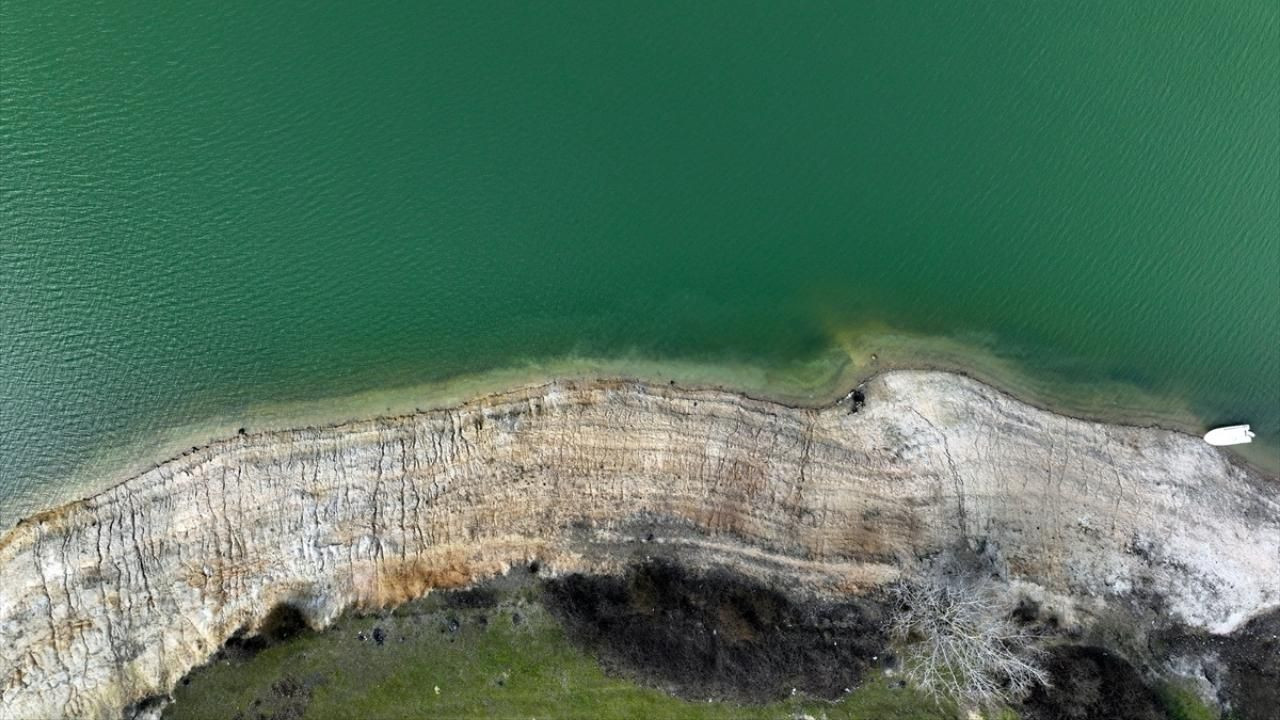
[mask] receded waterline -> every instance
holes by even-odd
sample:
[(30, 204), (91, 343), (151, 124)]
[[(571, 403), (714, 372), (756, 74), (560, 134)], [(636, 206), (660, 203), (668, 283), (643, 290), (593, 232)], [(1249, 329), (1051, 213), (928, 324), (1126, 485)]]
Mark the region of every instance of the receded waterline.
[[(27, 515), (101, 491), (193, 447), (230, 437), (243, 430), (254, 432), (335, 425), (351, 421), (451, 407), (480, 396), (560, 380), (623, 378), (657, 384), (675, 383), (687, 387), (723, 389), (790, 405), (821, 406), (834, 401), (875, 374), (892, 370), (938, 370), (966, 375), (1043, 409), (1091, 421), (1158, 427), (1199, 435), (1207, 426), (1184, 399), (1159, 395), (1124, 382), (1081, 382), (1034, 371), (976, 344), (942, 336), (922, 336), (876, 324), (832, 329), (830, 347), (805, 359), (778, 365), (648, 358), (638, 354), (608, 358), (569, 356), (521, 363), (490, 371), (456, 375), (443, 380), (312, 399), (257, 403), (238, 413), (217, 415), (162, 430), (135, 433), (131, 442), (101, 447), (79, 465), (66, 482), (43, 486), (40, 493), (0, 501), (0, 518), (4, 527)], [(1280, 450), (1266, 437), (1261, 442), (1223, 450), (1267, 473), (1280, 473)]]

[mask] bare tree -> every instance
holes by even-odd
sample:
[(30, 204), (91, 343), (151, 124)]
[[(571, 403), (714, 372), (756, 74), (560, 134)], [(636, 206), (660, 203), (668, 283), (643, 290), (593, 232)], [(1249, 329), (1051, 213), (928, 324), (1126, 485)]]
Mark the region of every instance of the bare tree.
[(1010, 608), (996, 596), (989, 581), (978, 581), (932, 574), (917, 582), (896, 584), (891, 591), (899, 607), (891, 616), (888, 629), (891, 637), (902, 644), (903, 670), (908, 680), (939, 702), (944, 698), (984, 708), (989, 708), (1020, 700), (1038, 684), (1048, 684), (1048, 675), (1039, 663), (1038, 636), (1010, 619)]

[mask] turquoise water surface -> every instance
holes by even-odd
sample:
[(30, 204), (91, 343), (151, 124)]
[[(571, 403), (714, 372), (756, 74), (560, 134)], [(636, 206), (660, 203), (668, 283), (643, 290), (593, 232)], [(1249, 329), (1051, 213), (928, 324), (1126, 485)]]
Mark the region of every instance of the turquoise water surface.
[[(169, 427), (246, 413), (255, 404), (404, 386), (569, 355), (782, 368), (826, 358), (856, 336), (884, 332), (954, 341), (1069, 395), (1125, 384), (1157, 405), (1185, 403), (1203, 424), (1251, 420), (1267, 448), (1280, 442), (1280, 12), (1275, 0), (1045, 3), (714, 2), (170, 3), (6, 0), (0, 4), (0, 494), (13, 507), (38, 507), (104, 447), (133, 448)], [(1141, 417), (1149, 409), (1125, 396), (1112, 410)]]

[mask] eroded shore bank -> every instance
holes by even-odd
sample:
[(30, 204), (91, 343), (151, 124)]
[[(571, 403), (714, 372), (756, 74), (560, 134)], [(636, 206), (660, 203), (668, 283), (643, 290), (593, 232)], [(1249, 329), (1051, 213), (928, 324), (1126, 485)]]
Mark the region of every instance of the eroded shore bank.
[(863, 387), (867, 404), (856, 414), (844, 402), (820, 408), (794, 407), (724, 391), (622, 381), (567, 381), (486, 396), (455, 407), (327, 427), (243, 434), (191, 451), (92, 497), (30, 518), (0, 538), (0, 635), (4, 637), (1, 716), (118, 716), (124, 708), (168, 692), (189, 668), (205, 660), (236, 632), (253, 628), (283, 603), (300, 609), (312, 626), (322, 627), (347, 608), (393, 606), (436, 588), (463, 586), (536, 559), (552, 573), (617, 570), (609, 548), (659, 522), (688, 528), (678, 540), (696, 565), (733, 567), (760, 580), (831, 598), (867, 593), (914, 571), (925, 559), (958, 545), (982, 545), (1004, 571), (1010, 588), (1053, 610), (1064, 624), (1087, 627), (1121, 614), (1160, 627), (1227, 633), (1280, 603), (1280, 510), (1275, 481), (1190, 437), (1176, 432), (1091, 423), (1037, 409), (976, 381), (949, 373), (899, 371), (878, 375)]
[[(1250, 419), (1191, 408), (1179, 394), (1161, 394), (1127, 383), (1097, 378), (1088, 380), (1035, 371), (978, 343), (941, 336), (921, 336), (882, 326), (859, 328), (836, 326), (831, 329), (831, 348), (804, 360), (777, 366), (718, 361), (685, 361), (629, 355), (612, 358), (572, 356), (522, 362), (505, 367), (416, 384), (389, 386), (346, 394), (311, 394), (306, 399), (276, 400), (228, 410), (211, 398), (207, 407), (210, 416), (160, 428), (145, 425), (120, 431), (120, 436), (88, 453), (65, 475), (0, 497), (0, 527), (9, 527), (22, 518), (91, 495), (152, 469), (156, 463), (236, 434), (241, 427), (253, 432), (320, 427), (454, 407), (480, 397), (540, 386), (554, 380), (584, 382), (599, 378), (626, 379), (653, 385), (675, 381), (683, 387), (731, 392), (794, 407), (818, 408), (833, 404), (855, 386), (887, 371), (939, 371), (967, 376), (1041, 409), (1093, 422), (1160, 428), (1199, 435), (1214, 424)], [(1226, 449), (1234, 459), (1249, 464), (1266, 476), (1280, 475), (1280, 449), (1261, 426), (1256, 429), (1263, 433), (1255, 443)]]

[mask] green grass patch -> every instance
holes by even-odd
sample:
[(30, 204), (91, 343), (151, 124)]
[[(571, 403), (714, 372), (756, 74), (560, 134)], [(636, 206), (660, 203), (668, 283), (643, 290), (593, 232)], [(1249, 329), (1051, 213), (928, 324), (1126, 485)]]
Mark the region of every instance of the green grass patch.
[[(198, 670), (175, 691), (176, 702), (165, 711), (166, 719), (298, 720), (332, 718), (584, 718), (787, 718), (802, 717), (869, 720), (955, 720), (955, 714), (879, 673), (836, 703), (797, 697), (766, 705), (744, 706), (726, 702), (697, 702), (680, 699), (622, 678), (607, 676), (594, 659), (568, 642), (559, 624), (536, 602), (482, 609), (451, 609), (433, 600), (383, 616), (347, 617), (325, 633), (309, 633), (264, 650), (248, 660), (220, 659)], [(372, 641), (375, 627), (382, 630), (383, 644)]]
[(1158, 697), (1170, 720), (1219, 720), (1220, 716), (1218, 712), (1206, 705), (1195, 692), (1183, 684), (1171, 681), (1162, 684), (1157, 690)]

